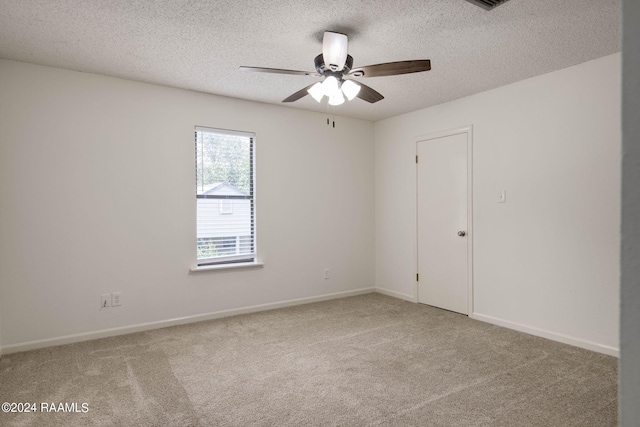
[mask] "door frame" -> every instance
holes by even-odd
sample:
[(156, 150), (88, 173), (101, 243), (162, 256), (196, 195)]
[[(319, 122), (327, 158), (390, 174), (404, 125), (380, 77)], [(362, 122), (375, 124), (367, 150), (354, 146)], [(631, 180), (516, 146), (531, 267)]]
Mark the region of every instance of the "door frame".
[[(446, 137), (461, 134), (466, 134), (467, 140), (467, 230), (466, 228), (468, 242), (467, 247), (467, 264), (468, 308), (468, 316), (472, 317), (474, 304), (473, 303), (473, 241), (474, 237), (473, 228), (473, 125), (468, 125), (463, 127), (434, 132), (414, 137), (415, 146), (414, 149), (416, 157), (418, 152), (418, 143), (424, 141)], [(414, 206), (414, 216), (415, 214), (414, 229), (415, 242), (414, 251), (414, 269), (418, 274), (418, 202), (418, 164), (416, 161), (414, 172), (414, 183), (415, 187)], [(415, 301), (418, 302), (419, 283), (416, 279), (414, 289)]]

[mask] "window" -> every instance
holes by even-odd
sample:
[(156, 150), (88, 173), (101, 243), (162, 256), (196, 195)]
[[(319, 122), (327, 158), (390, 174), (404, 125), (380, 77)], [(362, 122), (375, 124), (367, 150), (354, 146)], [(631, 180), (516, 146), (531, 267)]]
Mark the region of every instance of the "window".
[(254, 134), (201, 127), (195, 127), (196, 164), (197, 240), (197, 266), (246, 262), (254, 262), (256, 250), (255, 238), (254, 179)]
[(233, 200), (231, 199), (223, 199), (219, 201), (220, 205), (219, 206), (219, 213), (222, 214), (232, 214), (233, 212)]

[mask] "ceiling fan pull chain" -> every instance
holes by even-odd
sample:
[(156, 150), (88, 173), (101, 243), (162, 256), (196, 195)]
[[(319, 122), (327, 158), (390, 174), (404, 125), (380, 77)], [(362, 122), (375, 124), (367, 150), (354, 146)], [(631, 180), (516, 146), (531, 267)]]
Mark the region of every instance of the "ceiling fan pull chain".
[(331, 121), (333, 120), (333, 126), (335, 129), (334, 112), (334, 108), (328, 102), (327, 104), (327, 125), (331, 125)]
[(335, 116), (334, 107), (327, 104), (327, 125), (332, 125), (333, 128), (335, 128)]

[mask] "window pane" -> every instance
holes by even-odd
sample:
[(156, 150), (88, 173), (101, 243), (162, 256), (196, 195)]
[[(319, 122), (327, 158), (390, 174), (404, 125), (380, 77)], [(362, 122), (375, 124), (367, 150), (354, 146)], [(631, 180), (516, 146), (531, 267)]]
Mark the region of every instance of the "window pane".
[(196, 132), (197, 239), (198, 261), (200, 265), (208, 263), (234, 261), (241, 259), (253, 259), (255, 252), (255, 242), (253, 190), (253, 135), (197, 127)]

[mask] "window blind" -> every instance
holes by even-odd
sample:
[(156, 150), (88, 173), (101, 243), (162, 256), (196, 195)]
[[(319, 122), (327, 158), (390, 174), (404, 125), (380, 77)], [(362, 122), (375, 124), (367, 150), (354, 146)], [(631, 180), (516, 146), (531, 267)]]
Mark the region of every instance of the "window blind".
[(208, 128), (197, 126), (195, 130), (196, 164), (197, 242), (197, 264), (202, 265), (255, 261), (256, 248), (255, 235), (254, 148), (255, 134), (251, 133)]

